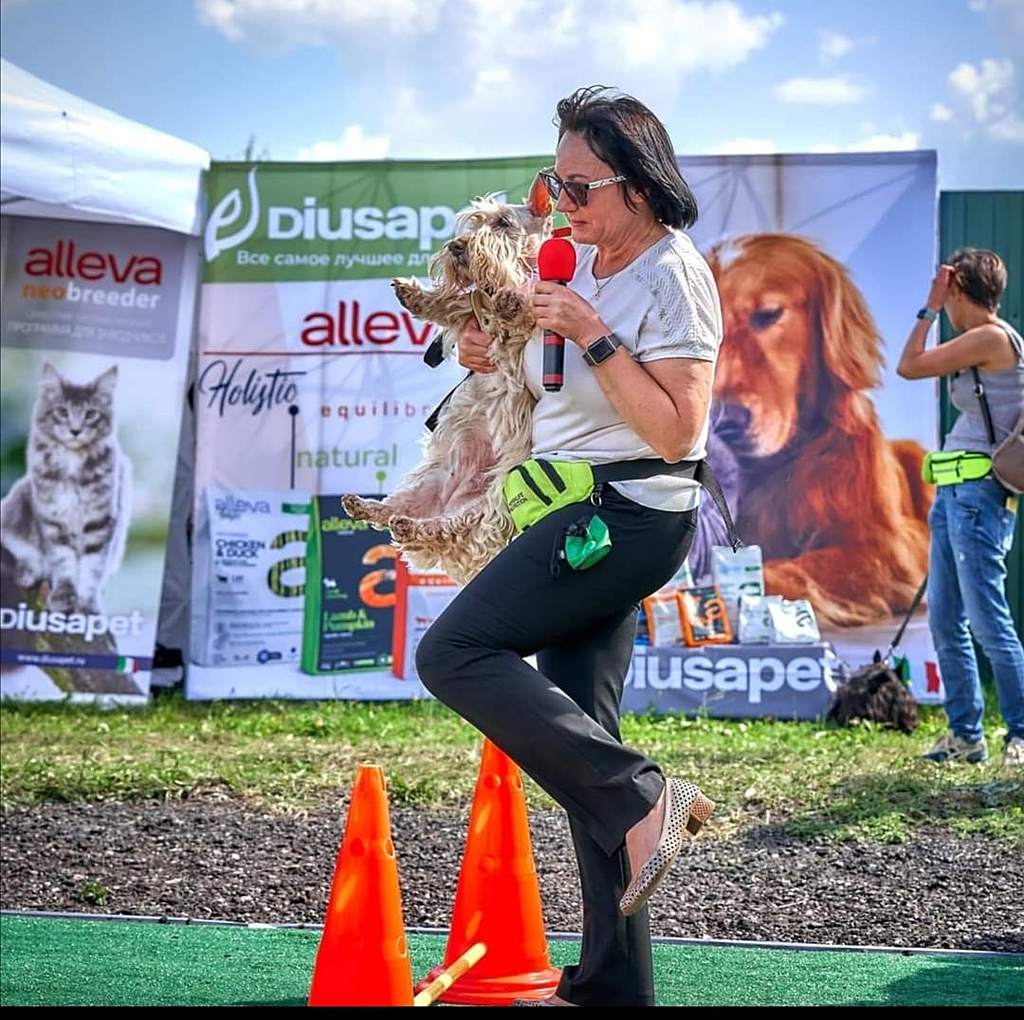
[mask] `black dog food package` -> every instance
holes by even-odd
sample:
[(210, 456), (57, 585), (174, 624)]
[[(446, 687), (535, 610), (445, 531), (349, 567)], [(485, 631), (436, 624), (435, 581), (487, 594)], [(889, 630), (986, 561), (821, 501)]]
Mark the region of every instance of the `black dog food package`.
[(301, 666), (302, 672), (317, 674), (387, 669), (391, 667), (397, 549), (388, 542), (387, 534), (371, 528), (368, 522), (349, 518), (338, 496), (317, 495), (312, 499), (306, 555), (306, 589)]

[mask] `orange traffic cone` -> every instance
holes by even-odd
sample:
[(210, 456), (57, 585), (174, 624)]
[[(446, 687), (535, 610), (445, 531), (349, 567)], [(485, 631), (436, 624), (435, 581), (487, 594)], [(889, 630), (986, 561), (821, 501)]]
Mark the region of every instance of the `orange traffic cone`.
[(488, 951), (481, 961), (440, 998), (443, 1002), (467, 1005), (508, 1005), (515, 998), (545, 998), (556, 990), (561, 971), (551, 966), (545, 937), (538, 879), (534, 862), (521, 777), (517, 766), (489, 740), (485, 740), (444, 962), (416, 987), (423, 988), (477, 942), (485, 943)]
[(324, 929), (316, 958), (309, 998), (309, 1006), (357, 1005), (412, 1006), (413, 1000), (411, 963), (404, 931), (397, 863), (391, 836), (383, 770), (374, 764), (359, 766), (331, 888)]

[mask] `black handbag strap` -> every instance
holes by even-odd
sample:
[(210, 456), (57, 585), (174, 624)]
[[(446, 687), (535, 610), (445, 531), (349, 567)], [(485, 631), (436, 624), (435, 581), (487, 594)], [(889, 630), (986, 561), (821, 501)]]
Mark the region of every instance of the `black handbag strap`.
[(990, 443), (995, 447), (996, 443), (996, 439), (994, 427), (990, 409), (984, 387), (982, 383), (977, 367), (972, 366), (971, 369), (975, 382), (974, 393), (978, 397), (986, 427)]

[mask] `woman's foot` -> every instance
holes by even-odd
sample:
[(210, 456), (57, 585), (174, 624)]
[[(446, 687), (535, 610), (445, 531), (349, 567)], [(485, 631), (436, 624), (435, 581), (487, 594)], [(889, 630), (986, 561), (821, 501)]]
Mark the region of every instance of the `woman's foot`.
[(714, 808), (714, 803), (707, 799), (696, 785), (679, 779), (667, 779), (659, 799), (644, 818), (638, 822), (627, 832), (625, 843), (632, 878), (620, 901), (620, 909), (625, 916), (631, 916), (641, 909), (667, 874), (682, 845), (685, 831), (695, 836)]
[(512, 1002), (512, 1006), (537, 1006), (541, 1007), (550, 1006), (576, 1006), (576, 1004), (567, 1001), (556, 994), (554, 994), (544, 999), (517, 999)]

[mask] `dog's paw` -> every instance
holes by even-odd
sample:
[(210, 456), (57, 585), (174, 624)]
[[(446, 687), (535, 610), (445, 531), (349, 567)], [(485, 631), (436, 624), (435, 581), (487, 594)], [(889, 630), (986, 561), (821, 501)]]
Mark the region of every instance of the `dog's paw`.
[(394, 278), (391, 283), (397, 299), (404, 308), (414, 315), (419, 316), (425, 308), (427, 296), (420, 283), (415, 278)]
[(395, 541), (401, 544), (405, 544), (413, 541), (416, 534), (416, 522), (411, 518), (401, 515), (393, 515), (388, 522), (388, 527)]
[(493, 300), (493, 311), (497, 317), (507, 323), (515, 322), (523, 312), (525, 300), (517, 291), (509, 288), (503, 288), (497, 292)]
[(346, 495), (341, 497), (341, 503), (343, 508), (348, 516), (353, 519), (365, 519), (368, 515), (368, 509), (367, 502), (359, 496), (351, 495)]

